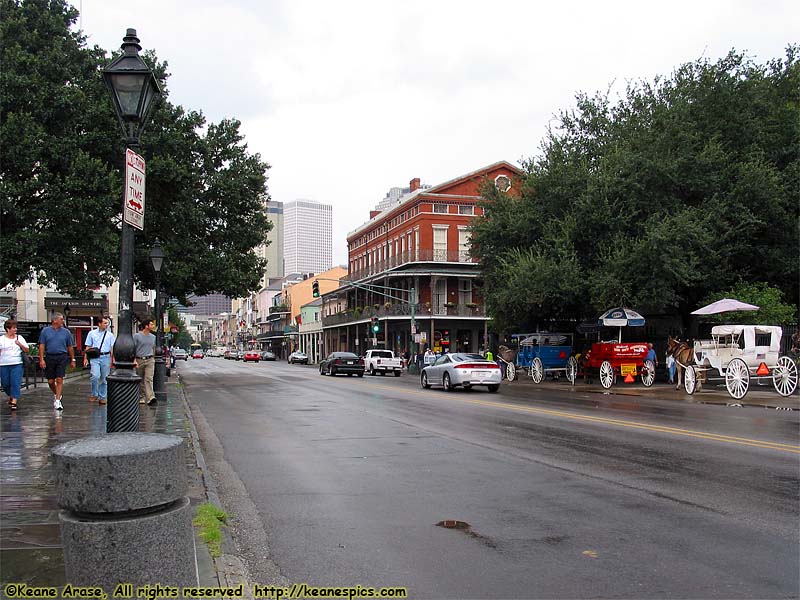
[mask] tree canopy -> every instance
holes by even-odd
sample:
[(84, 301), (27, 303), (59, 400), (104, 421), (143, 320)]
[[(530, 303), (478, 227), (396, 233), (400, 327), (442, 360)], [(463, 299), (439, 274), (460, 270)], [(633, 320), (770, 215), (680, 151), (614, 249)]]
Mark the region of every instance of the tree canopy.
[(623, 303), (646, 313), (672, 313), (687, 318), (703, 298), (741, 282), (759, 281), (782, 291), (788, 302), (798, 302), (798, 234), (800, 203), (800, 69), (797, 46), (788, 46), (785, 59), (774, 59), (761, 66), (735, 50), (715, 64), (704, 59), (678, 67), (671, 76), (629, 84), (623, 97), (613, 104), (607, 94), (578, 94), (575, 108), (563, 112), (543, 142), (540, 155), (525, 162), (526, 182), (517, 196), (507, 196), (487, 185), (483, 193), (487, 216), (473, 225), (473, 251), (484, 267), (486, 304), (499, 329), (531, 327), (556, 318), (595, 318), (602, 310)]
[[(118, 276), (124, 158), (122, 135), (99, 72), (111, 59), (101, 47), (87, 48), (85, 37), (72, 29), (79, 13), (63, 0), (0, 0), (0, 25), (2, 68), (0, 72), (0, 143), (4, 151), (0, 173), (0, 285), (18, 285), (35, 272), (40, 283), (53, 285), (65, 292), (81, 294), (101, 283), (109, 284)], [(187, 110), (168, 101), (167, 66), (150, 51), (143, 58), (153, 67), (165, 95), (155, 106), (138, 150), (147, 162), (145, 230), (136, 234), (135, 280), (145, 288), (153, 288), (153, 274), (147, 254), (158, 237), (167, 255), (162, 280), (168, 294), (182, 298), (216, 292), (238, 297), (257, 287), (265, 265), (253, 249), (264, 242), (272, 224), (267, 219), (266, 163), (248, 149), (235, 118), (208, 124), (200, 111)]]

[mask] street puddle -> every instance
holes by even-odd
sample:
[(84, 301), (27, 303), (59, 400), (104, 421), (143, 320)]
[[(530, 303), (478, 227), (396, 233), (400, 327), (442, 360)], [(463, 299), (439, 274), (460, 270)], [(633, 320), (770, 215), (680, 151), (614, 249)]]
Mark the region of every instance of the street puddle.
[(470, 524), (466, 522), (457, 520), (444, 520), (436, 523), (436, 526), (448, 529), (452, 529), (460, 531), (491, 548), (497, 548), (497, 543), (492, 539), (472, 531)]

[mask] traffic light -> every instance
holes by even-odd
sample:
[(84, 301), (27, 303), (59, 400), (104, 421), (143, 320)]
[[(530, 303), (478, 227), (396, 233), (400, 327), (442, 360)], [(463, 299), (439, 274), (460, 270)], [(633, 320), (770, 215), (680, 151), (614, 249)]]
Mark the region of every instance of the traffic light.
[(371, 319), (371, 328), (372, 332), (376, 334), (379, 332), (380, 328), (378, 317), (374, 316)]
[(314, 298), (318, 298), (320, 296), (319, 283), (317, 280), (314, 280), (312, 286), (312, 295)]

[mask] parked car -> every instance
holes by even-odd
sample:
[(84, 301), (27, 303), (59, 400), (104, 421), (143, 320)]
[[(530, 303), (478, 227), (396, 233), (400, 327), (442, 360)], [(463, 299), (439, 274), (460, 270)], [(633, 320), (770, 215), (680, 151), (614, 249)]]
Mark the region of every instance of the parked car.
[(227, 360), (235, 359), (235, 352), (237, 351), (230, 349), (226, 349), (223, 354), (223, 358)]
[(299, 351), (295, 351), (289, 355), (288, 359), (288, 363), (291, 364), (299, 363), (308, 365), (308, 356), (304, 353)]
[(391, 350), (379, 349), (371, 349), (366, 351), (364, 358), (365, 370), (373, 376), (379, 373), (383, 376), (389, 373), (393, 373), (397, 377), (401, 376), (402, 368), (402, 359), (395, 356)]
[(182, 360), (187, 361), (188, 359), (188, 352), (182, 348), (178, 348), (173, 351), (172, 356), (173, 356), (175, 360)]
[(244, 360), (244, 358), (245, 352), (242, 350), (238, 350), (236, 353), (236, 360)]
[(246, 350), (244, 353), (243, 360), (245, 363), (250, 361), (258, 363), (260, 359), (260, 352), (257, 350)]
[(260, 356), (261, 360), (266, 361), (275, 361), (277, 357), (276, 356), (273, 352), (264, 350), (266, 351), (261, 352)]
[(194, 359), (202, 359), (204, 358), (204, 354), (202, 350), (195, 350), (192, 355), (193, 360)]
[(490, 392), (498, 392), (502, 378), (500, 367), (494, 362), (487, 360), (478, 354), (455, 353), (439, 356), (432, 365), (425, 367), (421, 373), (421, 386), (426, 389), (432, 386), (441, 386), (447, 391), (451, 391), (457, 386), (462, 386), (465, 390), (478, 385), (485, 385)]
[(349, 376), (355, 374), (362, 378), (364, 374), (364, 360), (355, 354), (348, 352), (333, 352), (325, 359), (320, 364), (320, 375), (330, 375), (334, 376), (341, 373), (345, 373)]

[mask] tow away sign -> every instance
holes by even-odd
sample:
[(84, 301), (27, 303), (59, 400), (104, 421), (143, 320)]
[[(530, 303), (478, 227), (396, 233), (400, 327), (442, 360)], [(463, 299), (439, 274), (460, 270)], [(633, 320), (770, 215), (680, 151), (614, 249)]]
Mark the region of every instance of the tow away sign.
[(124, 205), (123, 217), (125, 222), (140, 230), (144, 230), (145, 188), (145, 163), (144, 158), (127, 148), (126, 153), (125, 186)]

